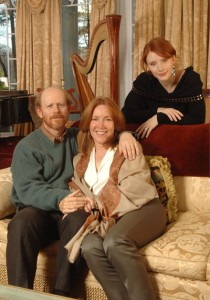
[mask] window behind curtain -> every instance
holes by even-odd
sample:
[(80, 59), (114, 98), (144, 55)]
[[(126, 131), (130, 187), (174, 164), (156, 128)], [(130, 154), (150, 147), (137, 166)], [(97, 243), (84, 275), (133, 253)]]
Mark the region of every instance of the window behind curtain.
[(71, 54), (75, 52), (79, 54), (81, 57), (85, 58), (89, 44), (89, 37), (90, 39), (89, 32), (90, 17), (91, 7), (91, 0), (62, 0), (62, 42), (63, 62), (63, 66), (64, 80), (63, 85), (65, 89), (75, 88), (75, 84), (72, 70), (71, 66), (70, 59)]
[(17, 83), (16, 70), (16, 53), (15, 38), (16, 16), (16, 0), (5, 0), (6, 3), (0, 4), (0, 90), (16, 90)]
[[(0, 4), (0, 92), (6, 90), (16, 90), (17, 85), (16, 68), (16, 53), (15, 38), (16, 16), (16, 0), (5, 0), (4, 4)], [(12, 127), (4, 127), (0, 126), (0, 137), (11, 135)]]

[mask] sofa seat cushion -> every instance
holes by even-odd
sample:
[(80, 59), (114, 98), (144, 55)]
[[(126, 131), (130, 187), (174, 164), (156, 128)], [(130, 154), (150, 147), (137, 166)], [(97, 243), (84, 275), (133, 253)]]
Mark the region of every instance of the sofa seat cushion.
[(177, 221), (168, 225), (166, 232), (164, 235), (142, 248), (140, 252), (145, 261), (148, 271), (156, 272), (184, 278), (201, 280), (202, 281), (210, 280), (210, 262), (209, 258), (210, 252), (210, 217), (209, 213), (198, 213), (187, 211), (189, 212), (182, 212), (178, 213)]
[[(164, 235), (142, 248), (140, 252), (145, 261), (148, 271), (156, 272), (168, 275), (179, 277), (204, 281), (210, 280), (210, 217), (209, 213), (197, 213), (190, 211), (186, 212), (179, 212), (178, 215), (177, 221), (168, 225)], [(55, 268), (55, 258), (57, 251), (58, 244), (56, 241), (42, 250), (39, 254), (37, 265), (37, 272), (53, 272)], [(5, 252), (7, 239), (7, 227), (10, 219), (2, 219), (0, 222), (0, 243), (6, 245), (1, 247), (1, 251)], [(1, 258), (5, 257), (5, 253), (1, 253)]]
[[(53, 273), (55, 269), (55, 258), (58, 248), (58, 241), (55, 241), (49, 245), (41, 250), (38, 257), (37, 264), (37, 272), (42, 271), (48, 272), (49, 273)], [(5, 258), (6, 252), (5, 252), (7, 240), (7, 228), (11, 218), (0, 219), (0, 244), (1, 242), (0, 253), (1, 251), (3, 252), (1, 256), (0, 257), (1, 257)]]
[(2, 243), (2, 242), (6, 244), (7, 242), (7, 231), (8, 223), (10, 222), (11, 218), (3, 218), (5, 219), (1, 219), (0, 222), (0, 243)]

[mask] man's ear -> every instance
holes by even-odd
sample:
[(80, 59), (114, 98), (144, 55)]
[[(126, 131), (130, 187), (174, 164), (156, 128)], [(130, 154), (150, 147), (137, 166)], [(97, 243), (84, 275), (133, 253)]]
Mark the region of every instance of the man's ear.
[(36, 112), (40, 119), (41, 118), (42, 119), (43, 118), (43, 114), (41, 109), (40, 106), (36, 106), (35, 108)]

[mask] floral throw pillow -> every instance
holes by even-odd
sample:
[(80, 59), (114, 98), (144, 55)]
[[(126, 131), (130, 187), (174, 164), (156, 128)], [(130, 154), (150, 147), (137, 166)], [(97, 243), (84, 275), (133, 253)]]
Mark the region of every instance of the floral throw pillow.
[(145, 156), (151, 170), (151, 176), (158, 192), (159, 197), (164, 207), (165, 207), (168, 220), (168, 224), (176, 220), (177, 216), (177, 200), (175, 187), (172, 174), (171, 171), (171, 167), (169, 162), (168, 159), (161, 156)]

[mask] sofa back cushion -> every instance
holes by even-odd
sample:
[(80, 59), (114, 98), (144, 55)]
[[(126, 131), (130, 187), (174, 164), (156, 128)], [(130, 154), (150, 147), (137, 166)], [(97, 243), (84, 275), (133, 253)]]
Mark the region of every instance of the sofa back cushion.
[(202, 177), (178, 176), (174, 176), (174, 182), (176, 190), (177, 202), (177, 209), (182, 212), (186, 211), (203, 212), (201, 213), (210, 212), (210, 177)]
[(4, 218), (14, 213), (16, 208), (15, 207), (11, 200), (11, 196), (12, 180), (12, 175), (10, 171), (10, 168), (0, 169), (0, 219)]

